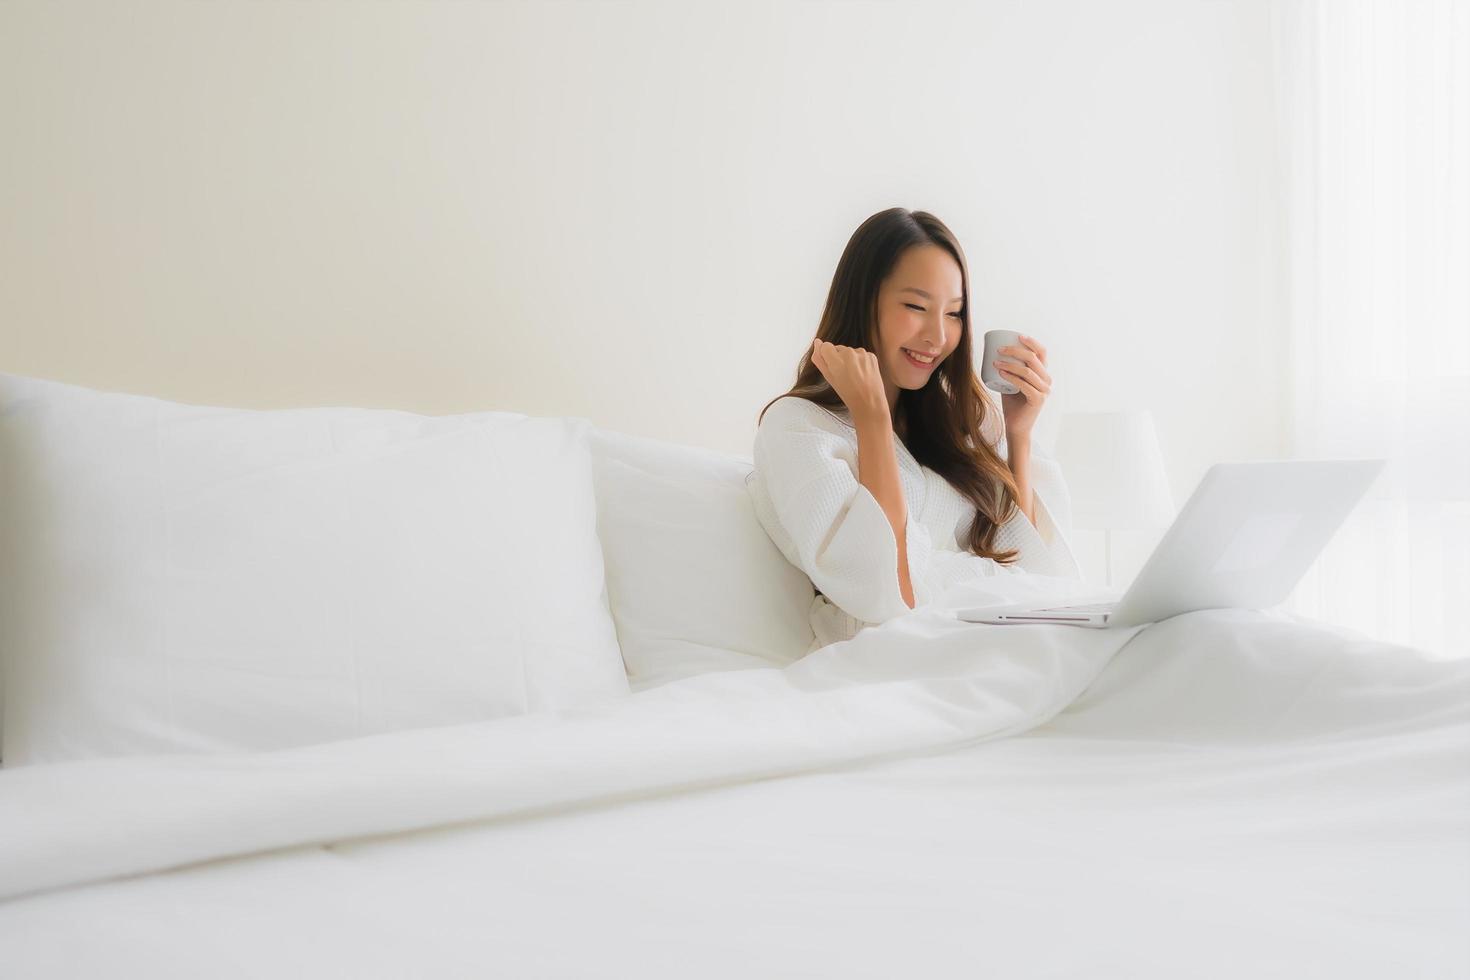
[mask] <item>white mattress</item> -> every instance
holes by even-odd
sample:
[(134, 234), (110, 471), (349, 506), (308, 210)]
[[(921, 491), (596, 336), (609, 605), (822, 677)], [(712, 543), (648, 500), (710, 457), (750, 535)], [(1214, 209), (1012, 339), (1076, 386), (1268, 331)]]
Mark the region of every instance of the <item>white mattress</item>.
[[(365, 837), (348, 828), (421, 818), (406, 796), (454, 811), (448, 755), (471, 728), (340, 743), (329, 752), (199, 761), (189, 772), (284, 792), (271, 804), (233, 803), (226, 814), (190, 793), (176, 761), (121, 760), (0, 773), (0, 878), (18, 868), (0, 908), (0, 963), (6, 976), (977, 977), (1467, 977), (1470, 959), (1470, 660), (1437, 662), (1420, 653), (1266, 613), (1214, 610), (1126, 632), (1113, 652), (1104, 632), (1053, 626), (994, 627), (1007, 642), (977, 650), (974, 628), (935, 623), (924, 645), (885, 626), (786, 668), (693, 678), (581, 717), (597, 740), (577, 741), (544, 720), (520, 725), (548, 750), (525, 767), (541, 780), (523, 783), (499, 763), (479, 769), (503, 794), (476, 805), (502, 816)], [(383, 776), (371, 792), (319, 777), (286, 793), (282, 772), (307, 773), (312, 759), (371, 770), (374, 759), (426, 749), (437, 737), (446, 754), (421, 758), (432, 779), (409, 785)], [(259, 853), (251, 842), (295, 834), (330, 840)], [(233, 856), (166, 870), (178, 855), (205, 846)], [(488, 750), (517, 726), (478, 729)], [(624, 770), (607, 764), (599, 745), (636, 760)], [(721, 718), (689, 732), (695, 708)], [(108, 877), (129, 862), (146, 867), (131, 878)], [(644, 722), (636, 740), (615, 739)]]

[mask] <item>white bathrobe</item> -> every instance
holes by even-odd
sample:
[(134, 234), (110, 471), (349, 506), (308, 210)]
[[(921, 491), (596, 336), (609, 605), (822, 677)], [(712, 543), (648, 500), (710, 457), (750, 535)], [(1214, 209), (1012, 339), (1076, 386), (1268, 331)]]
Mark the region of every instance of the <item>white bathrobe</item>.
[[(753, 450), (754, 469), (745, 482), (760, 522), (785, 557), (809, 576), (816, 590), (810, 616), (815, 638), (809, 652), (908, 612), (897, 578), (897, 543), (889, 520), (873, 494), (858, 481), (858, 437), (846, 409), (828, 409), (798, 396), (785, 396), (770, 404), (757, 430)], [(1033, 443), (1031, 474), (1037, 518), (1035, 527), (1020, 510), (998, 531), (994, 543), (996, 550), (1019, 549), (1018, 559), (1010, 566), (974, 554), (961, 547), (977, 509), (938, 473), (919, 464), (895, 434), (895, 444), (907, 513), (906, 548), (916, 608), (940, 597), (951, 584), (979, 577), (1031, 573), (1081, 580), (1083, 575), (1066, 536), (1070, 529), (1070, 502), (1058, 463)], [(1006, 447), (998, 410), (988, 416), (986, 436), (1006, 459)]]

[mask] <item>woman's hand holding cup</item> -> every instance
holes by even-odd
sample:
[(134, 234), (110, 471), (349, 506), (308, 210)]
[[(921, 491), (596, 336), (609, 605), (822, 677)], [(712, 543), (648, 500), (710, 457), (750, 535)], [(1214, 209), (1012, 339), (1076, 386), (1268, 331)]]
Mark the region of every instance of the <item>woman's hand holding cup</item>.
[(1012, 445), (1029, 436), (1051, 388), (1052, 379), (1046, 367), (1046, 349), (1036, 339), (1008, 330), (990, 330), (985, 335), (982, 381), (987, 387), (1001, 393), (1007, 440)]

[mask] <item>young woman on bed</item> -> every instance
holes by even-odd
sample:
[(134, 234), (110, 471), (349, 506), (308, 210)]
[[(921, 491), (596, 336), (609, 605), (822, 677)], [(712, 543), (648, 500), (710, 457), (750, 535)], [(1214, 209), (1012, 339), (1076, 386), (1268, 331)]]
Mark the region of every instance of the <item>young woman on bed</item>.
[(749, 487), (757, 515), (778, 549), (810, 577), (817, 591), (811, 611), (815, 650), (925, 604), (958, 580), (1023, 571), (1080, 580), (1080, 570), (1054, 514), (1070, 513), (1066, 490), (1056, 463), (1032, 446), (1031, 431), (1051, 388), (1044, 345), (1029, 336), (1001, 352), (1016, 360), (996, 365), (1021, 391), (1001, 397), (1003, 424), (975, 373), (966, 261), (950, 229), (929, 212), (893, 208), (874, 215), (859, 225), (840, 258), (813, 344), (802, 356), (792, 389), (766, 404), (758, 419)]

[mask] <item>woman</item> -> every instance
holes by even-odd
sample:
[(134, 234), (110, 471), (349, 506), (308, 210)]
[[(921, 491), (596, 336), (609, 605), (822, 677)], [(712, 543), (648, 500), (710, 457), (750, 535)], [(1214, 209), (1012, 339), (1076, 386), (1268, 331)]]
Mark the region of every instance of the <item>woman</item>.
[(1058, 465), (1032, 447), (1031, 431), (1051, 387), (1045, 348), (1031, 337), (1001, 352), (1014, 361), (996, 361), (1001, 374), (1021, 390), (1002, 397), (1003, 424), (973, 369), (966, 263), (959, 245), (945, 225), (930, 213), (896, 208), (872, 215), (853, 234), (839, 262), (814, 342), (802, 357), (793, 388), (761, 409), (748, 487), (760, 521), (786, 558), (807, 573), (817, 590), (811, 613), (815, 650), (939, 598), (950, 584), (980, 576), (1024, 572), (1082, 579), (1064, 533), (1071, 507)]

